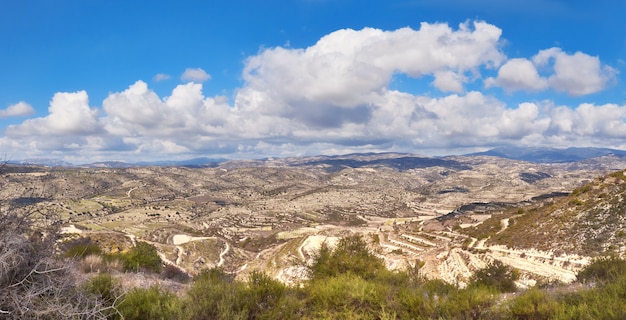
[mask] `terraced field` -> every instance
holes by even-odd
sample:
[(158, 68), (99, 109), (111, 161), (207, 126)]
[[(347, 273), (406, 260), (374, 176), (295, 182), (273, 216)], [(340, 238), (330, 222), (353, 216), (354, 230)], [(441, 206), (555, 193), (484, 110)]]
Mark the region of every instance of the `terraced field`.
[(497, 259), (520, 270), (526, 283), (551, 280), (572, 281), (574, 273), (588, 262), (589, 258), (555, 248), (537, 249), (498, 245), (496, 240), (508, 234), (511, 223), (534, 206), (549, 206), (554, 197), (565, 194), (608, 172), (626, 167), (626, 159), (612, 156), (586, 163), (539, 164), (488, 157), (455, 157), (435, 159), (386, 154), (361, 156), (350, 161), (318, 162), (299, 159), (225, 163), (216, 168), (146, 167), (119, 169), (53, 168), (39, 167), (26, 170), (13, 169), (1, 177), (0, 197), (13, 206), (33, 206), (67, 231), (67, 237), (89, 237), (110, 251), (125, 251), (138, 240), (154, 244), (165, 262), (176, 265), (192, 275), (205, 268), (220, 267), (241, 277), (257, 269), (283, 281), (294, 283), (305, 277), (303, 263), (307, 263), (322, 243), (332, 245), (341, 237), (355, 233), (363, 234), (377, 254), (384, 258), (388, 268), (418, 268), (424, 276), (462, 285), (474, 271)]

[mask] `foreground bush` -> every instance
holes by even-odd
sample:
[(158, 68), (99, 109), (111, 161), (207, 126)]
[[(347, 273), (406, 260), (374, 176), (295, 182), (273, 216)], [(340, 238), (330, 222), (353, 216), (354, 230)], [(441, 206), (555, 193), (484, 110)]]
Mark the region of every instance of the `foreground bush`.
[(189, 319), (248, 319), (248, 312), (244, 307), (246, 302), (243, 298), (244, 296), (245, 284), (239, 281), (235, 281), (233, 277), (220, 269), (211, 269), (204, 271), (194, 278), (193, 284), (189, 289), (186, 297), (184, 301), (185, 307), (185, 316)]
[(125, 271), (130, 271), (137, 272), (142, 270), (146, 270), (158, 273), (161, 271), (162, 266), (162, 262), (158, 254), (155, 246), (144, 242), (137, 242), (135, 246), (131, 248), (128, 252), (120, 255), (120, 258), (123, 264)]
[(142, 319), (159, 320), (183, 319), (181, 300), (176, 295), (164, 290), (157, 286), (154, 286), (147, 289), (136, 288), (127, 293), (122, 301), (117, 308), (123, 319), (128, 320), (138, 320)]
[(78, 279), (73, 275), (71, 263), (60, 259), (55, 254), (55, 244), (59, 229), (52, 225), (46, 224), (47, 221), (41, 212), (25, 207), (13, 207), (9, 204), (0, 202), (0, 319), (77, 319), (82, 318), (103, 319), (107, 316), (103, 312), (104, 307), (96, 297), (77, 285)]
[(615, 256), (609, 256), (607, 257), (601, 257), (596, 259), (577, 274), (577, 280), (582, 283), (597, 282), (604, 283), (613, 281), (626, 275), (626, 260), (620, 258)]
[(552, 319), (565, 317), (565, 308), (566, 304), (561, 301), (555, 296), (551, 296), (544, 290), (536, 288), (531, 288), (513, 300), (509, 305), (508, 310), (503, 311), (505, 318), (522, 319)]
[(494, 288), (500, 292), (514, 292), (516, 289), (515, 281), (519, 279), (519, 272), (511, 267), (502, 263), (500, 260), (495, 260), (486, 267), (477, 271), (470, 279), (470, 286), (485, 286)]
[(96, 244), (92, 242), (90, 238), (81, 238), (74, 240), (70, 241), (64, 244), (65, 250), (64, 256), (69, 258), (80, 259), (92, 255), (102, 255), (102, 251), (100, 247)]
[(249, 277), (243, 296), (246, 302), (244, 306), (247, 311), (249, 319), (301, 319), (303, 303), (297, 289), (293, 288), (289, 288), (282, 283), (274, 279), (263, 273), (253, 272)]
[(90, 279), (85, 285), (86, 290), (94, 295), (103, 301), (105, 305), (115, 307), (118, 300), (122, 295), (122, 291), (120, 285), (119, 280), (114, 279), (110, 274), (105, 273), (96, 276)]
[(365, 279), (372, 279), (381, 272), (386, 271), (383, 261), (369, 251), (367, 244), (360, 234), (340, 239), (337, 245), (333, 250), (324, 243), (314, 258), (314, 262), (309, 267), (309, 277), (313, 280), (338, 276), (342, 274), (351, 273), (356, 275)]

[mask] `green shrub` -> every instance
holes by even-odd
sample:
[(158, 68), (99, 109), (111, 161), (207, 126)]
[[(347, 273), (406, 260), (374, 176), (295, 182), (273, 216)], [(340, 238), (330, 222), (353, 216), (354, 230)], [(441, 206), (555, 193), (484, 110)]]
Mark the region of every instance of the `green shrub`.
[(244, 294), (245, 307), (248, 314), (248, 318), (255, 319), (300, 319), (300, 315), (303, 304), (300, 299), (296, 296), (296, 292), (292, 289), (287, 288), (284, 284), (267, 276), (266, 274), (258, 272), (253, 272), (249, 277)]
[(339, 318), (346, 319), (359, 318), (363, 319), (374, 318), (383, 310), (383, 306), (388, 302), (388, 291), (392, 287), (382, 285), (373, 281), (370, 281), (351, 273), (348, 273), (326, 278), (322, 281), (311, 282), (305, 289), (308, 296), (308, 308), (312, 314), (312, 318), (331, 318), (335, 319)]
[(132, 247), (128, 252), (120, 255), (125, 271), (133, 271), (148, 270), (157, 273), (161, 272), (162, 262), (158, 254), (155, 246), (144, 242), (137, 242), (136, 246)]
[(613, 281), (618, 278), (626, 276), (626, 260), (620, 258), (615, 256), (599, 257), (593, 261), (577, 274), (577, 280), (582, 283), (593, 282), (599, 282), (604, 283)]
[(395, 298), (400, 306), (396, 306), (393, 309), (400, 318), (427, 318), (434, 315), (437, 308), (437, 302), (440, 296), (431, 292), (424, 288), (420, 287), (401, 287)]
[(489, 286), (474, 285), (466, 288), (454, 291), (442, 301), (438, 303), (437, 316), (431, 318), (456, 319), (490, 319), (494, 318), (492, 307), (494, 306), (497, 300), (498, 293), (495, 287)]
[(372, 279), (379, 273), (386, 270), (383, 261), (372, 253), (371, 253), (361, 235), (355, 235), (340, 239), (336, 247), (332, 250), (324, 243), (314, 258), (314, 262), (309, 267), (309, 275), (312, 280), (334, 277), (342, 274), (351, 273), (356, 275), (365, 279)]
[(174, 265), (167, 264), (162, 270), (161, 274), (165, 279), (169, 279), (184, 283), (190, 280), (190, 276), (184, 271), (180, 268)]
[(81, 259), (88, 256), (93, 255), (101, 255), (102, 251), (100, 247), (96, 244), (92, 242), (90, 238), (81, 238), (69, 242), (64, 245), (65, 249), (64, 256), (70, 258), (77, 259)]
[(508, 311), (504, 313), (505, 318), (524, 319), (554, 319), (558, 317), (562, 317), (564, 312), (564, 305), (560, 303), (557, 299), (551, 296), (544, 290), (536, 288), (531, 288), (513, 300), (511, 302), (508, 307)]
[(109, 273), (105, 273), (92, 277), (89, 281), (85, 283), (84, 288), (86, 292), (93, 294), (98, 303), (105, 307), (104, 313), (110, 318), (114, 318), (117, 314), (115, 311), (116, 304), (120, 301), (117, 300), (122, 296), (122, 292), (119, 281), (115, 280)]
[(246, 301), (244, 300), (246, 287), (243, 283), (234, 280), (232, 276), (226, 273), (221, 269), (210, 269), (205, 270), (194, 278), (192, 285), (187, 292), (187, 296), (185, 300), (185, 319), (248, 319), (248, 313), (245, 307)]
[(154, 286), (147, 289), (135, 288), (126, 294), (123, 300), (117, 308), (125, 320), (144, 319), (160, 319), (165, 320), (182, 318), (182, 306), (180, 301), (177, 296), (164, 290), (157, 286)]
[(494, 288), (500, 292), (514, 292), (516, 289), (515, 281), (519, 279), (519, 272), (516, 270), (498, 260), (495, 260), (486, 267), (477, 271), (470, 279), (470, 285), (486, 286)]

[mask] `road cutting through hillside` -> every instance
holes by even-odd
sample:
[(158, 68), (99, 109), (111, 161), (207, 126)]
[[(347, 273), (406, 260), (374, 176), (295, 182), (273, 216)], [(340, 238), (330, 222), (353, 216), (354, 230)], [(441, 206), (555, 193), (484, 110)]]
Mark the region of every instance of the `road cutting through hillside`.
[(219, 260), (217, 266), (217, 267), (221, 267), (223, 264), (225, 260), (224, 261), (224, 256), (227, 254), (230, 249), (230, 244), (229, 246), (228, 242), (224, 241), (225, 247), (225, 249), (221, 252), (219, 256)]

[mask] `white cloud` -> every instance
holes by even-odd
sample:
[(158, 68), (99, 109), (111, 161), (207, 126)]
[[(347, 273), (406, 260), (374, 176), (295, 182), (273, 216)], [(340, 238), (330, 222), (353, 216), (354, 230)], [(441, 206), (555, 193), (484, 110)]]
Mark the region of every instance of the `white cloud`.
[(548, 80), (551, 87), (557, 90), (565, 92), (573, 96), (579, 96), (598, 92), (604, 89), (609, 82), (613, 80), (618, 71), (608, 66), (603, 66), (598, 57), (591, 56), (581, 52), (577, 52), (572, 55), (567, 54), (559, 48), (552, 48), (540, 51), (532, 60), (539, 66), (544, 66), (553, 61), (554, 74), (550, 76)]
[(31, 115), (35, 113), (35, 111), (31, 105), (25, 102), (21, 101), (17, 103), (12, 105), (11, 105), (6, 109), (0, 110), (0, 118), (13, 117), (26, 116)]
[(432, 84), (438, 89), (444, 92), (452, 92), (459, 93), (463, 92), (463, 84), (467, 78), (455, 72), (451, 71), (441, 71), (439, 72), (435, 72), (435, 79)]
[(314, 45), (305, 49), (275, 48), (267, 49), (247, 60), (243, 74), (246, 85), (238, 94), (236, 106), (243, 111), (253, 111), (259, 114), (273, 114), (307, 126), (319, 128), (338, 128), (348, 124), (357, 125), (368, 121), (376, 107), (372, 102), (385, 93), (393, 75), (400, 72), (414, 78), (429, 75), (435, 76), (434, 86), (442, 91), (463, 92), (463, 82), (468, 81), (467, 72), (476, 73), (482, 68), (496, 67), (505, 59), (499, 48), (500, 29), (484, 22), (462, 23), (457, 31), (442, 23), (432, 24), (422, 23), (419, 30), (406, 28), (390, 31), (368, 28), (360, 30), (345, 29), (337, 31), (323, 37)]
[(153, 81), (158, 82), (170, 79), (171, 77), (170, 75), (162, 73), (158, 73), (160, 74), (156, 74), (153, 78)]
[(199, 83), (209, 80), (212, 77), (202, 69), (200, 68), (187, 68), (183, 73), (181, 76), (181, 80), (186, 81), (198, 82)]
[[(523, 58), (511, 59), (500, 67), (497, 78), (486, 78), (485, 83), (486, 87), (499, 86), (510, 92), (515, 91), (541, 91), (549, 88), (566, 93), (572, 96), (581, 96), (598, 92), (604, 90), (608, 84), (615, 79), (617, 71), (609, 66), (602, 65), (598, 57), (594, 57), (581, 52), (577, 52), (571, 55), (564, 52), (559, 48), (551, 48), (538, 52), (531, 60)], [(546, 75), (542, 76), (539, 71), (543, 71)]]
[[(204, 97), (202, 82), (209, 77), (204, 71), (192, 81), (176, 86), (168, 96), (159, 95), (143, 81), (137, 81), (124, 90), (110, 93), (102, 102), (102, 109), (89, 108), (87, 92), (56, 93), (51, 101), (48, 115), (8, 127), (0, 145), (29, 155), (62, 153), (64, 157), (78, 161), (85, 152), (90, 159), (173, 158), (180, 154), (196, 154), (238, 157), (284, 156), (333, 152), (449, 150), (454, 149), (466, 150), (487, 145), (518, 143), (529, 145), (620, 145), (626, 138), (626, 106), (604, 105), (555, 106), (549, 102), (526, 102), (513, 106), (485, 93), (466, 89), (471, 83), (480, 81), (482, 72), (494, 74), (484, 84), (503, 87), (507, 91), (524, 90), (530, 92), (554, 88), (574, 95), (593, 92), (606, 86), (615, 72), (601, 64), (597, 58), (580, 53), (569, 55), (555, 48), (539, 52), (535, 57), (506, 60), (499, 48), (501, 29), (483, 22), (463, 24), (455, 31), (446, 24), (422, 24), (419, 30), (407, 28), (389, 31), (368, 28), (361, 30), (340, 30), (327, 35), (308, 48), (272, 48), (264, 50), (246, 60), (242, 76), (245, 81), (230, 102), (222, 96)], [(437, 93), (409, 93), (390, 89), (390, 80), (397, 74), (434, 79), (430, 88)], [(28, 107), (14, 107), (26, 113)], [(572, 70), (572, 65), (579, 65), (579, 70)], [(571, 80), (584, 74), (584, 79)]]
[(56, 93), (53, 98), (48, 109), (49, 115), (42, 118), (29, 119), (20, 125), (15, 125), (9, 126), (6, 130), (7, 136), (44, 135), (58, 136), (71, 135), (79, 135), (94, 134), (99, 132), (101, 128), (98, 119), (98, 110), (89, 108), (88, 97), (86, 91), (80, 91), (71, 93)]
[(507, 91), (517, 91), (521, 90), (530, 91), (538, 91), (548, 89), (548, 80), (540, 76), (534, 64), (529, 60), (521, 58), (516, 58), (508, 61), (499, 69), (497, 79), (490, 78), (486, 80), (487, 87), (494, 85), (503, 87)]

